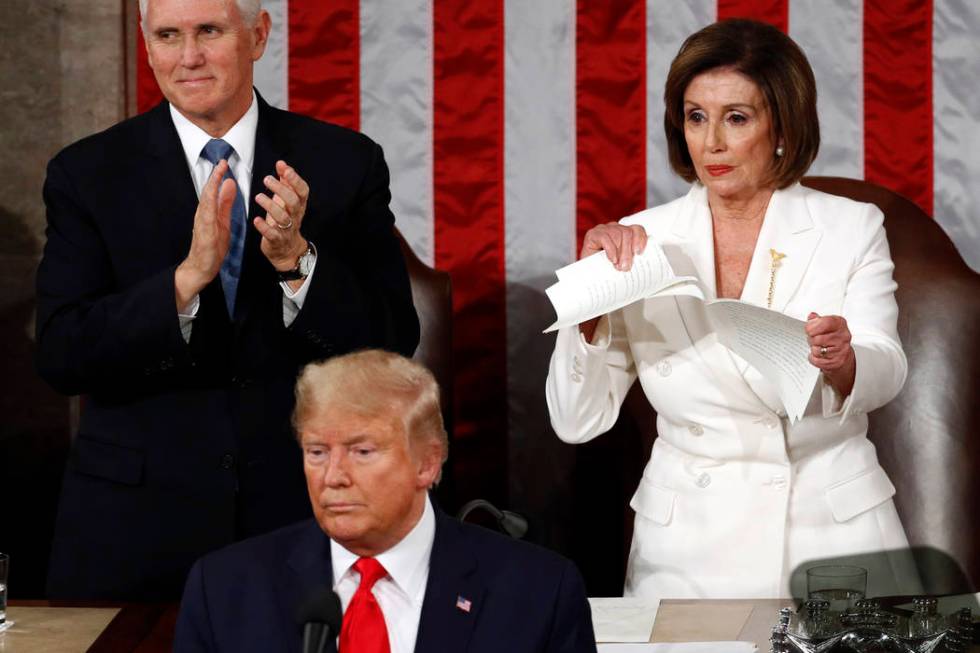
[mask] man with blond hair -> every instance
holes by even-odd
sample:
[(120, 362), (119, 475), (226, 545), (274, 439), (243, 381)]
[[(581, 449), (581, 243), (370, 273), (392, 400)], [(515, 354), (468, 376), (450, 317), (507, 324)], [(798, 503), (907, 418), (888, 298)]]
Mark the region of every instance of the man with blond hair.
[(191, 569), (178, 618), (175, 651), (300, 651), (301, 626), (291, 620), (296, 606), (325, 586), (337, 591), (344, 611), (338, 646), (341, 653), (522, 653), (595, 652), (590, 612), (581, 577), (573, 564), (556, 554), (450, 518), (432, 504), (427, 493), (437, 481), (448, 450), (435, 379), (424, 367), (396, 354), (375, 350), (355, 353), (306, 366), (297, 383), (293, 423), (302, 451), (308, 492), (315, 518), (232, 546), (204, 557)]
[(47, 382), (64, 394), (86, 394), (62, 489), (48, 580), (49, 598), (176, 599), (192, 562), (203, 553), (308, 516), (299, 455), (289, 425), (296, 373), (307, 362), (367, 347), (382, 347), (411, 355), (418, 343), (419, 329), (406, 270), (393, 229), (387, 168), (380, 148), (362, 134), (270, 107), (253, 89), (253, 64), (264, 52), (272, 23), (258, 0), (140, 0), (147, 59), (166, 100), (148, 112), (67, 147), (50, 162), (44, 192), (48, 219), (47, 242), (38, 274), (38, 369)]

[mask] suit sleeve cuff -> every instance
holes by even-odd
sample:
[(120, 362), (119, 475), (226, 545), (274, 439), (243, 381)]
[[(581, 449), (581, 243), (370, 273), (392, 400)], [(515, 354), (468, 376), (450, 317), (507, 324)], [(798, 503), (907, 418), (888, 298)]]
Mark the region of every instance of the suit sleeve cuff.
[(279, 282), (283, 293), (283, 319), (285, 327), (289, 327), (298, 315), (304, 304), (309, 290), (312, 279), (316, 269), (317, 256), (314, 249), (310, 272), (304, 280), (303, 284), (294, 292), (287, 282)]
[(200, 306), (200, 295), (196, 294), (189, 303), (182, 311), (178, 311), (179, 326), (182, 338), (185, 342), (189, 343), (193, 326), (193, 321), (196, 317)]

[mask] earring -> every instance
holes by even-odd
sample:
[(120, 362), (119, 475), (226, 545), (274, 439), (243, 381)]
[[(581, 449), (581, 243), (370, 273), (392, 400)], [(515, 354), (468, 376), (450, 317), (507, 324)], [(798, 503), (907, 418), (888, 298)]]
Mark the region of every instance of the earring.
[(776, 147), (775, 154), (778, 157), (782, 157), (785, 153), (785, 149), (782, 144)]

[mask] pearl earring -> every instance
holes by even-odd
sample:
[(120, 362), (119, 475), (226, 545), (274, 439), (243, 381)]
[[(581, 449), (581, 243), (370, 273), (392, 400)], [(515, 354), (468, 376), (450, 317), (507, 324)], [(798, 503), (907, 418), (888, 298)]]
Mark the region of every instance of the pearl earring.
[(778, 157), (782, 157), (785, 153), (785, 149), (782, 144), (776, 147), (775, 154)]

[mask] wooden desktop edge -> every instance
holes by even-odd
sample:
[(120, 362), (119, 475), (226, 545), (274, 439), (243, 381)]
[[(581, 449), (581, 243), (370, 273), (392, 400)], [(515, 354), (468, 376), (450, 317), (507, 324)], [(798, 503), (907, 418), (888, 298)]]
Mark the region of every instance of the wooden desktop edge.
[(142, 653), (171, 652), (173, 644), (173, 634), (178, 612), (179, 603), (131, 603), (110, 601), (32, 600), (9, 600), (8, 605), (12, 607), (119, 608), (119, 610), (108, 625), (88, 649), (88, 653), (119, 653), (139, 649)]

